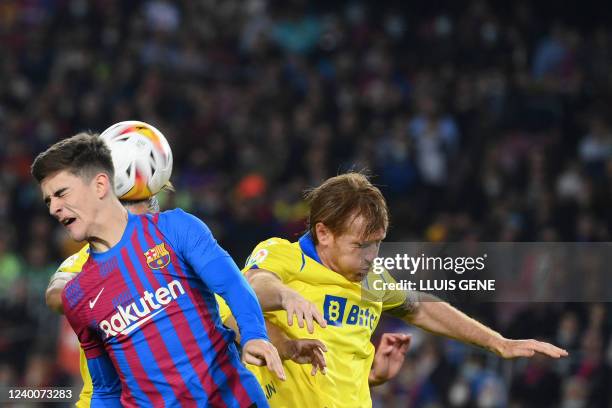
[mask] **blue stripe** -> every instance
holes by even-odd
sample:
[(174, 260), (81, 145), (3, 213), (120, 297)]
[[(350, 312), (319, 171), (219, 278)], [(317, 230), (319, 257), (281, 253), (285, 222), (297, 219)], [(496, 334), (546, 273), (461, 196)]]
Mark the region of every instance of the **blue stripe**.
[[(200, 403), (208, 403), (208, 397), (203, 387), (200, 383), (199, 377), (197, 372), (189, 359), (184, 358), (187, 354), (178, 336), (176, 329), (166, 311), (162, 311), (159, 318), (154, 318), (153, 323), (162, 335), (162, 339), (173, 362), (182, 379), (195, 399)], [(159, 285), (166, 287), (168, 283), (163, 274), (163, 269), (158, 270), (150, 270), (150, 274), (151, 278), (156, 280)], [(138, 239), (142, 249), (146, 250), (149, 246), (144, 235), (144, 226), (138, 228)], [(176, 300), (189, 297), (185, 294), (179, 296)], [(145, 277), (143, 279), (149, 286), (149, 280)], [(178, 307), (184, 313), (178, 301), (177, 303)], [(172, 280), (176, 276), (167, 276)], [(140, 265), (138, 265), (138, 270), (141, 270)], [(156, 237), (152, 233), (151, 237)], [(157, 245), (161, 242), (155, 242)]]
[[(157, 390), (162, 396), (167, 406), (168, 403), (167, 399), (168, 395), (173, 394), (172, 388), (167, 383), (154, 358), (154, 356), (146, 340), (142, 330), (137, 329), (128, 335), (131, 339), (134, 346), (135, 351), (138, 356), (150, 382), (154, 385)], [(133, 297), (133, 301), (141, 297), (130, 277), (129, 272), (120, 253), (118, 255), (118, 265), (124, 279), (128, 286)], [(136, 267), (134, 263), (132, 253), (128, 255), (133, 266)], [(132, 250), (131, 245), (125, 247)], [(143, 286), (147, 289), (143, 281)], [(141, 362), (147, 362), (144, 364)]]
[(133, 374), (122, 349), (120, 343), (116, 342), (111, 345), (115, 356), (115, 360), (125, 380), (126, 384), (130, 391), (130, 393), (139, 406), (153, 406), (152, 402), (140, 387)]
[[(200, 316), (195, 305), (189, 296), (181, 296), (176, 299), (200, 350), (208, 367), (208, 371), (214, 382), (218, 387), (224, 402), (229, 406), (234, 406), (239, 403), (234, 397), (232, 391), (227, 384), (227, 378), (215, 360), (217, 354), (201, 320), (202, 316)], [(195, 288), (202, 293), (208, 307), (209, 312), (217, 329), (221, 331), (221, 335), (225, 339), (233, 335), (232, 331), (223, 327), (220, 323), (220, 319), (216, 302), (212, 293), (195, 273), (192, 268), (185, 265), (177, 254), (177, 259), (186, 278), (181, 278), (181, 283), (188, 287)], [(180, 276), (172, 262), (165, 268), (171, 276)], [(149, 226), (149, 231), (156, 244), (161, 243), (157, 237), (152, 221)], [(211, 309), (209, 299), (210, 297), (214, 302), (214, 308)], [(196, 367), (196, 370), (202, 370), (202, 367)], [(170, 243), (166, 242), (169, 246), (174, 250)]]
[(302, 262), (301, 266), (300, 271), (301, 272), (305, 266), (305, 264), (306, 262), (304, 253), (302, 252), (301, 254)]

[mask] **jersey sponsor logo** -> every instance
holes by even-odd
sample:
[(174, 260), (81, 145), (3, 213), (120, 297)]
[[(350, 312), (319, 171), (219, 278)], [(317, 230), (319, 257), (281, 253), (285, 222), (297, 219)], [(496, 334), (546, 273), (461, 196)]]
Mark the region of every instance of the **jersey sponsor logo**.
[(90, 309), (94, 309), (93, 308), (97, 302), (100, 296), (104, 290), (104, 286), (98, 293), (94, 300), (90, 300), (89, 303), (89, 305)]
[(111, 338), (120, 334), (126, 335), (133, 331), (161, 312), (168, 307), (170, 303), (186, 292), (178, 280), (172, 280), (166, 287), (162, 286), (153, 292), (145, 291), (142, 297), (125, 306), (119, 305), (114, 309), (118, 311), (107, 320), (101, 321), (98, 326), (102, 333), (106, 335), (105, 339)]
[(245, 267), (249, 267), (262, 262), (265, 260), (268, 255), (268, 250), (266, 249), (261, 249), (256, 252), (250, 255), (248, 259), (247, 260)]
[(373, 329), (378, 316), (368, 308), (362, 308), (356, 304), (350, 304), (346, 298), (326, 294), (323, 305), (324, 317), (328, 325), (339, 327), (346, 325), (354, 325), (367, 327)]
[(161, 243), (151, 248), (144, 252), (148, 266), (152, 269), (159, 269), (163, 268), (169, 264), (170, 260), (170, 255), (168, 251), (165, 247), (165, 243)]

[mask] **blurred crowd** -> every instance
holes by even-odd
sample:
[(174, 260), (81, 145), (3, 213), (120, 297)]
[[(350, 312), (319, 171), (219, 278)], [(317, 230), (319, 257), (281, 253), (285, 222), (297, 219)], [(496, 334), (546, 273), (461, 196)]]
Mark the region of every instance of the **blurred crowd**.
[[(578, 11), (552, 2), (428, 2), (433, 3), (230, 0), (173, 1), (69, 0), (5, 0), (0, 3), (0, 297), (0, 384), (54, 385), (71, 383), (70, 377), (56, 362), (58, 319), (45, 309), (43, 293), (51, 273), (76, 248), (48, 215), (28, 170), (33, 157), (51, 143), (82, 130), (99, 132), (118, 120), (139, 119), (155, 125), (168, 137), (176, 159), (172, 180), (178, 192), (162, 198), (162, 207), (179, 206), (200, 216), (240, 265), (257, 242), (272, 235), (295, 239), (304, 229), (303, 191), (328, 177), (350, 169), (370, 171), (388, 199), (392, 215), (389, 241), (611, 241), (612, 215), (612, 33), (610, 12), (584, 3)], [(513, 305), (511, 317), (500, 322), (506, 304), (493, 304), (468, 311), (509, 336), (544, 338), (570, 350), (571, 357), (559, 363), (544, 359), (504, 362), (478, 350), (416, 332), (406, 365), (396, 380), (372, 390), (376, 407), (609, 407), (612, 402), (612, 308), (607, 304), (556, 304)], [(392, 320), (382, 322), (383, 330), (407, 330)]]

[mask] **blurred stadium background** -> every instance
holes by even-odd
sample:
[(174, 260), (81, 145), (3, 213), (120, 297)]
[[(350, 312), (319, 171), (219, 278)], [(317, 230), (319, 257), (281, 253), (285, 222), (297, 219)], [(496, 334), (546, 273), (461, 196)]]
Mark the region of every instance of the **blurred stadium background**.
[[(49, 386), (79, 382), (74, 345), (63, 333), (60, 319), (45, 308), (43, 293), (51, 273), (76, 248), (47, 214), (28, 169), (33, 157), (52, 142), (82, 130), (100, 131), (115, 122), (133, 118), (150, 122), (165, 133), (174, 149), (176, 194), (165, 197), (164, 207), (180, 206), (201, 216), (240, 265), (252, 247), (266, 236), (295, 237), (302, 231), (306, 208), (300, 199), (302, 190), (346, 169), (369, 169), (388, 198), (393, 217), (388, 241), (609, 241), (612, 222), (612, 9), (597, 2), (499, 1), (360, 2), (233, 0), (166, 1), (2, 0), (0, 4), (0, 321), (0, 385)], [(504, 362), (484, 352), (415, 331), (410, 354), (398, 378), (372, 391), (375, 407), (612, 407), (611, 304), (486, 304), (466, 311), (510, 336), (544, 338), (570, 350), (570, 358), (557, 362), (544, 359)], [(406, 329), (393, 320), (384, 320), (377, 332)]]

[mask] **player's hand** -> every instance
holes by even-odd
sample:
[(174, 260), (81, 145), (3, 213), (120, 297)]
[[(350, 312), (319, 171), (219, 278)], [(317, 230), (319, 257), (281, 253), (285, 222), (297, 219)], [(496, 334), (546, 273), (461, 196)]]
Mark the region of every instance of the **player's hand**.
[(411, 340), (411, 335), (407, 334), (391, 333), (384, 333), (381, 338), (380, 342), (375, 354), (373, 363), (370, 371), (369, 380), (370, 385), (378, 385), (383, 383), (396, 376), (404, 362)]
[(299, 328), (303, 328), (305, 323), (309, 334), (314, 333), (314, 322), (318, 323), (319, 327), (326, 328), (326, 322), (321, 313), (317, 308), (315, 304), (307, 300), (295, 291), (286, 287), (282, 294), (281, 306), (287, 313), (289, 326), (293, 326), (293, 319), (295, 314)]
[(242, 362), (258, 366), (266, 366), (271, 371), (275, 373), (280, 380), (285, 381), (286, 377), (282, 363), (277, 350), (272, 343), (262, 339), (251, 339), (242, 347)]
[(280, 357), (283, 359), (291, 360), (299, 364), (312, 364), (311, 375), (315, 375), (319, 370), (322, 374), (326, 374), (326, 362), (324, 353), (328, 351), (324, 343), (315, 339), (291, 339), (284, 342), (282, 346), (279, 349)]
[(531, 339), (527, 340), (514, 340), (502, 338), (495, 346), (493, 351), (502, 358), (508, 359), (520, 357), (531, 357), (538, 353), (554, 358), (559, 358), (568, 356), (568, 352), (565, 350), (548, 343)]

